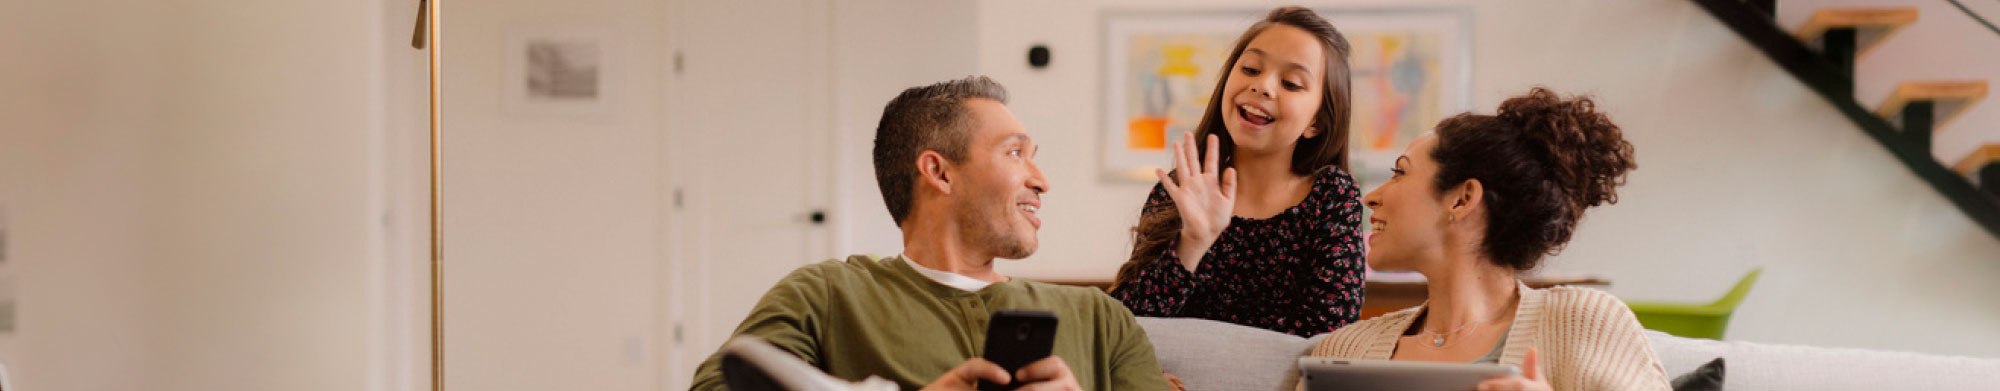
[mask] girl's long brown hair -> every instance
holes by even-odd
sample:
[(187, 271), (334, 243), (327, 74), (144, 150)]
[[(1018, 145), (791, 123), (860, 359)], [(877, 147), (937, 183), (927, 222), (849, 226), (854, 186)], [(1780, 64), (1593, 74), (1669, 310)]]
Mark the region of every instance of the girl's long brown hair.
[[(1218, 162), (1223, 167), (1232, 167), (1234, 144), (1226, 129), (1222, 115), (1223, 90), (1241, 55), (1253, 38), (1273, 26), (1284, 25), (1301, 29), (1316, 37), (1323, 46), (1326, 56), (1322, 101), (1312, 125), (1319, 131), (1319, 137), (1301, 137), (1295, 146), (1291, 170), (1295, 175), (1308, 176), (1323, 167), (1334, 166), (1347, 171), (1351, 97), (1348, 41), (1334, 26), (1308, 8), (1288, 6), (1275, 9), (1245, 31), (1237, 40), (1223, 67), (1208, 106), (1194, 130), (1197, 142), (1196, 150), (1205, 153), (1208, 134), (1218, 135)], [(1145, 263), (1157, 259), (1180, 235), (1181, 217), (1172, 200), (1168, 199), (1158, 207), (1141, 211), (1141, 218), (1134, 228), (1135, 242), (1132, 257), (1119, 268), (1113, 289), (1135, 277), (1138, 271)]]

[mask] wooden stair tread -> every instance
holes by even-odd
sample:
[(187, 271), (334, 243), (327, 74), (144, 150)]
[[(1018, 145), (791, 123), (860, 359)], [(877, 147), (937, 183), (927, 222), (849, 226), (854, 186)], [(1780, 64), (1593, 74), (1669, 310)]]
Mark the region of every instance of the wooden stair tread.
[(1808, 42), (1816, 42), (1826, 31), (1837, 28), (1857, 28), (1856, 57), (1864, 55), (1877, 44), (1918, 19), (1918, 8), (1913, 6), (1904, 7), (1867, 7), (1818, 9), (1794, 35), (1801, 40)]
[(1903, 109), (1909, 102), (1927, 100), (1935, 102), (1934, 107), (1938, 113), (1931, 129), (1941, 129), (1988, 94), (1988, 82), (1983, 80), (1952, 80), (1950, 81), (1911, 81), (1900, 83), (1876, 110), (1876, 115), (1889, 119), (1893, 122), (1899, 122)]
[(1959, 162), (1953, 166), (1953, 170), (1963, 175), (1975, 175), (1978, 170), (1990, 163), (2000, 162), (2000, 143), (1987, 143), (1969, 154)]

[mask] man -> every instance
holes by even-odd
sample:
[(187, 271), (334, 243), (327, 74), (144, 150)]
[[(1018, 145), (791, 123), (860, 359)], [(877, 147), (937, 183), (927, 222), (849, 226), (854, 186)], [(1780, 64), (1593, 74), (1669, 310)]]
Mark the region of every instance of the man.
[[(1005, 105), (1005, 88), (985, 77), (971, 77), (906, 90), (887, 105), (878, 127), (873, 153), (876, 176), (888, 209), (904, 235), (903, 255), (881, 260), (860, 256), (803, 267), (784, 278), (764, 296), (735, 332), (759, 337), (832, 375), (853, 381), (876, 375), (895, 382), (903, 389), (972, 390), (979, 381), (1020, 385), (1022, 390), (1164, 390), (1168, 388), (1144, 332), (1120, 303), (1096, 289), (1060, 286), (1006, 277), (993, 271), (994, 259), (1024, 259), (1036, 250), (1040, 194), (1048, 190), (1047, 180), (1032, 160), (1037, 148)], [(1055, 311), (1060, 320), (1052, 356), (1010, 373), (980, 358), (990, 313), (1003, 308)], [(697, 368), (693, 390), (726, 390), (717, 353)]]

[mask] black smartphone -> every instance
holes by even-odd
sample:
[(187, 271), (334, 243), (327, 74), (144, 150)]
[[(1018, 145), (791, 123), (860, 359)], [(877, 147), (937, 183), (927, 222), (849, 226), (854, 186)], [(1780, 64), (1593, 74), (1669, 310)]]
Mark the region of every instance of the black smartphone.
[[(1051, 354), (1058, 323), (1057, 315), (1051, 311), (1029, 310), (998, 310), (993, 313), (989, 325), (982, 355), (984, 359), (996, 363), (1011, 375), (1023, 367), (1047, 357)], [(1008, 385), (992, 384), (982, 380), (979, 384), (980, 391), (1002, 391), (1017, 389), (1021, 382), (1015, 381)]]

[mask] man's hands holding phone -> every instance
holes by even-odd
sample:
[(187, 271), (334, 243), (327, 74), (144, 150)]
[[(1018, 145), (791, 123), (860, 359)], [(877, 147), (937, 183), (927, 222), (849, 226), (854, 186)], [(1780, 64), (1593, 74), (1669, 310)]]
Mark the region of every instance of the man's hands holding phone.
[(974, 391), (981, 380), (998, 384), (1022, 384), (1014, 390), (1025, 391), (1080, 391), (1081, 388), (1068, 366), (1058, 356), (1050, 356), (1034, 362), (1011, 374), (997, 364), (981, 358), (972, 358), (947, 372), (925, 387), (922, 391)]

